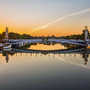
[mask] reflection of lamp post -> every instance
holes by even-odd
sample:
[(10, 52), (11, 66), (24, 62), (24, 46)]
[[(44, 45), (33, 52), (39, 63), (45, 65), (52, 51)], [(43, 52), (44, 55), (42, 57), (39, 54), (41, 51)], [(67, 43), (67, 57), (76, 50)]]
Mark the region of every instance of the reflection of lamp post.
[(49, 56), (50, 58), (50, 53)]
[(42, 57), (42, 52), (41, 55)]
[(84, 54), (84, 58), (85, 66), (87, 64), (88, 60), (88, 54), (86, 54), (88, 53)]
[(60, 58), (60, 54), (59, 52), (59, 56)]
[(32, 57), (32, 52), (31, 55)]
[(54, 52), (53, 57), (55, 57), (55, 53)]
[(36, 52), (36, 56), (37, 58), (37, 54)]
[(8, 64), (9, 57), (8, 53), (6, 53), (6, 61)]
[(64, 52), (64, 58), (66, 56)]
[(83, 56), (84, 60), (84, 64), (86, 65), (88, 61), (88, 58), (89, 54), (87, 53), (87, 49), (85, 48)]
[(87, 65), (87, 60), (85, 60), (84, 64)]

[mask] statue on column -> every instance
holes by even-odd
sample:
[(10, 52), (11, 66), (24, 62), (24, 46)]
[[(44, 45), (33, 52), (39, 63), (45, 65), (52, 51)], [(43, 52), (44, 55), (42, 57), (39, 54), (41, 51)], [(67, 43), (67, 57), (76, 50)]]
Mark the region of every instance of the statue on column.
[(8, 40), (9, 39), (8, 36), (8, 27), (6, 27), (5, 35), (5, 39)]
[(86, 25), (84, 31), (83, 29), (84, 35), (84, 39), (86, 47), (88, 46), (89, 32), (87, 27)]

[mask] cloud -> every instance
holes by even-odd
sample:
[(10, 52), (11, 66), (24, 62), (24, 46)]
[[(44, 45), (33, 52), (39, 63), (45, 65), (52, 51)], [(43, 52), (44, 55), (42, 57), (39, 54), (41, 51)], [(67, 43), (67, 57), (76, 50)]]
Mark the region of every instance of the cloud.
[(68, 15), (62, 17), (54, 21), (48, 23), (39, 27), (34, 28), (30, 31), (33, 32), (38, 31), (42, 29), (44, 29), (53, 24), (61, 21), (68, 17), (75, 16), (81, 14), (87, 13), (90, 12), (90, 8), (86, 9), (85, 9), (78, 12), (72, 13)]

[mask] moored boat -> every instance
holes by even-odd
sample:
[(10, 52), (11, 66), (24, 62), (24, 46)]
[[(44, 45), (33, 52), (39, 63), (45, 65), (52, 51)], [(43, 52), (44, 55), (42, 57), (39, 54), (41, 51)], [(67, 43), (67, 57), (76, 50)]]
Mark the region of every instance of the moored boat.
[(8, 51), (12, 50), (11, 49), (11, 44), (9, 43), (5, 43), (3, 46), (3, 50)]

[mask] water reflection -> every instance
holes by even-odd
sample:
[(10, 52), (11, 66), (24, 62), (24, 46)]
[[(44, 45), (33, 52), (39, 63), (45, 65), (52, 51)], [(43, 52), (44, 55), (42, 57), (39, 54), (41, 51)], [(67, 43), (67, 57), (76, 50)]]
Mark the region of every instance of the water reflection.
[[(12, 56), (16, 54), (17, 55), (17, 53), (20, 53), (21, 56), (22, 56), (22, 53), (26, 53), (26, 56), (27, 54), (31, 54), (32, 57), (35, 53), (37, 58), (39, 54), (42, 57), (42, 55), (48, 55), (49, 58), (52, 53), (53, 57), (56, 57), (58, 55), (60, 57), (61, 54), (63, 54), (65, 58), (67, 54), (69, 54), (69, 59), (71, 57), (71, 54), (74, 54), (74, 57), (77, 57), (77, 55), (76, 54), (78, 54), (81, 55), (84, 61), (84, 64), (87, 65), (88, 59), (89, 58), (89, 54), (90, 54), (90, 49), (87, 49), (87, 48), (81, 48), (80, 50), (78, 47), (77, 49), (61, 49), (61, 50), (29, 50), (29, 49), (23, 49), (23, 50), (22, 49), (14, 49), (12, 51), (6, 52), (5, 51), (2, 51), (0, 52), (2, 54), (2, 56), (7, 57), (5, 59), (7, 64), (9, 62), (9, 55), (11, 55)], [(41, 55), (40, 54), (41, 54)]]
[(73, 48), (83, 47), (81, 46), (72, 45), (68, 44), (58, 43), (53, 42), (55, 43), (48, 42), (44, 43), (45, 42), (37, 43), (33, 42), (35, 43), (28, 44), (22, 47), (25, 48), (30, 49), (43, 50), (51, 50), (55, 49), (53, 50), (60, 49), (73, 49), (71, 48), (75, 49)]
[(36, 45), (29, 45), (31, 46), (26, 48), (30, 49), (43, 50), (52, 50), (55, 49), (53, 50), (60, 49), (66, 49), (68, 48), (60, 44), (41, 44), (37, 43)]
[[(35, 50), (24, 48), (25, 47), (19, 48), (15, 48), (11, 51), (8, 52), (4, 51), (0, 51), (0, 86), (0, 90), (13, 90), (11, 89), (20, 90), (55, 90), (56, 88), (59, 90), (89, 90), (90, 88), (90, 84), (89, 86), (90, 80), (90, 63), (89, 58), (90, 60), (89, 53), (90, 55), (90, 50), (85, 48), (77, 48), (70, 46), (69, 45), (68, 49), (62, 49), (54, 50), (54, 47), (53, 50)], [(82, 82), (83, 81), (85, 82)]]

